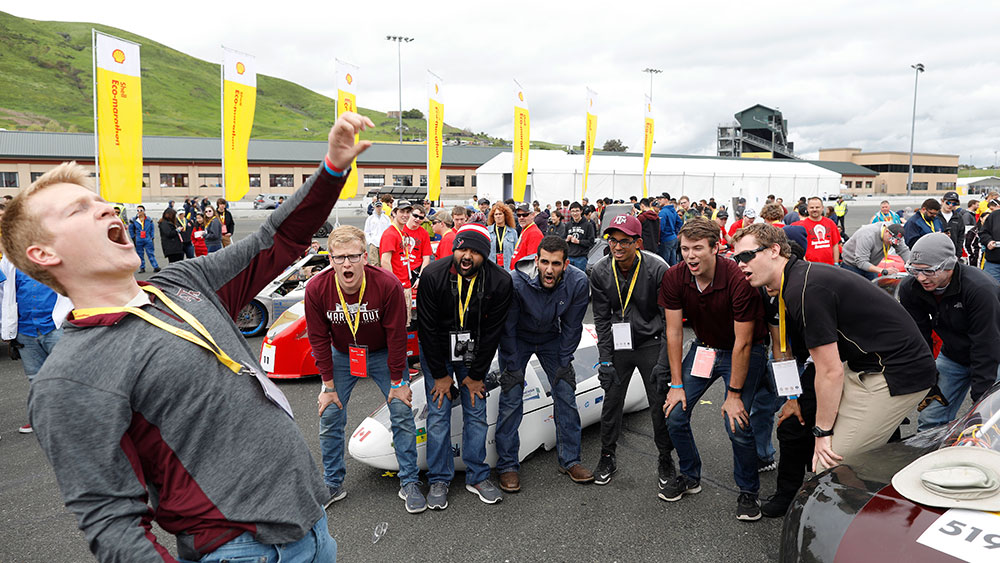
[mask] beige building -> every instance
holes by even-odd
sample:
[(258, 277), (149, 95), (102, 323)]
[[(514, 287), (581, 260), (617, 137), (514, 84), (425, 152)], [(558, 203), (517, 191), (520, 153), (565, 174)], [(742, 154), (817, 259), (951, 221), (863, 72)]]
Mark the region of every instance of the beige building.
[[(850, 193), (857, 194), (892, 195), (905, 194), (909, 167), (909, 153), (888, 151), (865, 153), (857, 148), (819, 149), (819, 161), (844, 161), (856, 164), (879, 173), (874, 179), (868, 178), (848, 184)], [(912, 193), (918, 195), (922, 193), (937, 196), (956, 188), (959, 155), (913, 153), (913, 178)]]

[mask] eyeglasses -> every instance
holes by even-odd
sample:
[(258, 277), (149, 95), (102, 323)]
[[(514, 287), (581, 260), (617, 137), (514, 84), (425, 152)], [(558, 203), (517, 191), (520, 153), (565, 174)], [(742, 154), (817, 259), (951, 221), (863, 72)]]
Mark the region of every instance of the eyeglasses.
[(356, 263), (360, 261), (363, 254), (352, 254), (350, 255), (332, 255), (331, 258), (332, 261), (337, 264), (343, 264), (346, 260), (352, 263)]
[(765, 246), (761, 246), (756, 249), (744, 251), (734, 255), (733, 258), (737, 263), (748, 263), (755, 258), (756, 255), (760, 252), (769, 248)]
[(610, 236), (607, 240), (609, 246), (629, 246), (634, 244), (635, 240), (630, 238), (622, 239), (618, 239)]
[(915, 277), (921, 274), (925, 276), (932, 276), (942, 269), (943, 263), (933, 268), (918, 268), (911, 266), (907, 265), (905, 269), (906, 269), (907, 273)]
[(419, 220), (423, 220), (425, 216), (426, 215), (420, 215), (415, 213), (411, 213), (411, 217), (412, 217)]

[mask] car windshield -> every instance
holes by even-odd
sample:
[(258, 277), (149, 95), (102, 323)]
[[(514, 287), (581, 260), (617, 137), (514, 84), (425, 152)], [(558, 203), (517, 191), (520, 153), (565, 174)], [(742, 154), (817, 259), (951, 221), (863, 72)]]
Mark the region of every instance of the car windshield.
[(1000, 384), (995, 384), (971, 410), (968, 414), (952, 423), (940, 443), (939, 448), (954, 446), (976, 446), (991, 449), (1000, 452)]

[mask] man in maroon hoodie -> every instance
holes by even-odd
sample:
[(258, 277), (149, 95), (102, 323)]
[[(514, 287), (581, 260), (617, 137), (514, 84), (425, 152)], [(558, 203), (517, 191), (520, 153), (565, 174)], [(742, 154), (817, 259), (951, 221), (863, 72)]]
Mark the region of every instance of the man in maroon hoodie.
[(398, 493), (409, 513), (418, 513), (426, 510), (426, 501), (419, 488), (416, 446), (416, 432), (413, 418), (406, 357), (406, 306), (402, 287), (392, 272), (364, 263), (365, 233), (354, 226), (342, 226), (334, 230), (329, 237), (330, 262), (332, 267), (314, 276), (306, 286), (305, 307), (308, 336), (323, 384), (317, 400), (320, 422), (320, 441), (324, 467), (324, 479), (329, 491), (326, 507), (346, 496), (344, 456), (346, 409), (354, 385), (362, 378), (370, 378), (380, 388), (388, 403), (401, 487)]
[(640, 222), (642, 229), (641, 236), (644, 249), (655, 254), (658, 253), (658, 248), (660, 224), (659, 216), (657, 211), (651, 207), (649, 198), (642, 198), (639, 202), (640, 212), (637, 218)]

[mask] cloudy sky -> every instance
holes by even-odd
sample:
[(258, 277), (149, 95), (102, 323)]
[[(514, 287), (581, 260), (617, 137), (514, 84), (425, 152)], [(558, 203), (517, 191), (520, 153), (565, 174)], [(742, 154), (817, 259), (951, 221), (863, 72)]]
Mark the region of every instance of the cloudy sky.
[(397, 108), (397, 45), (386, 40), (386, 35), (406, 35), (416, 40), (402, 46), (402, 107), (426, 109), (425, 71), (429, 68), (446, 80), (445, 115), (447, 123), (511, 139), (513, 79), (517, 78), (529, 96), (532, 139), (576, 145), (584, 135), (585, 87), (599, 92), (598, 144), (615, 137), (636, 150), (642, 145), (642, 98), (651, 86), (645, 67), (661, 69), (652, 84), (656, 130), (655, 153), (714, 154), (716, 125), (733, 120), (734, 113), (757, 103), (782, 109), (799, 155), (813, 158), (820, 147), (856, 146), (866, 150), (908, 151), (914, 87), (914, 63), (923, 63), (928, 71), (920, 75), (916, 120), (916, 151), (958, 154), (962, 163), (992, 165), (1000, 143), (1000, 37), (990, 29), (1000, 17), (1000, 2), (975, 0), (959, 2), (885, 0), (810, 2), (516, 2), (314, 2), (198, 2), (174, 0), (150, 9), (148, 3), (47, 1), (2, 8), (19, 16), (45, 20), (95, 21), (134, 32), (205, 60), (220, 60), (220, 44), (257, 55), (259, 73), (282, 77), (332, 97), (335, 93), (334, 58), (360, 65), (358, 105), (384, 111)]

